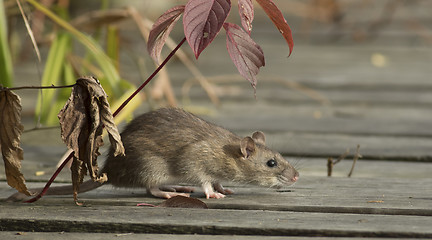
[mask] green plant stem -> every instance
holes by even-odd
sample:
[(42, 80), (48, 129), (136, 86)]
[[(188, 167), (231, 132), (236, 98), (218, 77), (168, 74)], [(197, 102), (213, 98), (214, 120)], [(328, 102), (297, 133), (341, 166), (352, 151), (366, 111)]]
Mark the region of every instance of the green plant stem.
[(9, 87), (13, 85), (13, 63), (10, 51), (10, 49), (7, 37), (7, 17), (5, 12), (3, 0), (0, 3), (0, 67), (1, 65), (0, 72), (0, 85), (7, 86)]
[[(186, 38), (183, 38), (180, 43), (176, 46), (159, 66), (147, 79), (134, 93), (132, 93), (130, 97), (122, 103), (122, 105), (113, 113), (113, 117), (115, 117), (133, 98), (134, 97), (146, 86), (157, 74), (167, 63), (174, 55), (176, 52), (183, 44), (186, 40)], [(43, 196), (44, 196), (47, 191), (52, 183), (64, 167), (72, 158), (75, 152), (71, 152), (68, 156), (62, 163), (55, 172), (50, 179), (46, 184), (43, 189), (38, 195), (31, 199), (27, 201), (24, 202), (28, 203), (32, 203), (38, 200)]]

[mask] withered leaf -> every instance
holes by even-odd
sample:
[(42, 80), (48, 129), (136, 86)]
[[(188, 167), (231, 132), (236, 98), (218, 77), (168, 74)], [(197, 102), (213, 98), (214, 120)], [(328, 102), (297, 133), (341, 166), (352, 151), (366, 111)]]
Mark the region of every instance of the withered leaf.
[(102, 175), (98, 174), (97, 158), (100, 154), (99, 147), (103, 145), (102, 136), (103, 125), (105, 126), (109, 135), (110, 142), (115, 150), (115, 155), (124, 154), (124, 148), (119, 134), (107, 101), (107, 95), (96, 78), (92, 77), (84, 77), (77, 80), (70, 97), (65, 105), (58, 115), (61, 127), (61, 136), (66, 145), (74, 151), (74, 161), (72, 169), (72, 179), (74, 187), (74, 193), (75, 199), (78, 191), (78, 187), (87, 171), (88, 170), (90, 177), (95, 181), (103, 182), (107, 180), (106, 175)]
[(23, 130), (23, 126), (21, 123), (21, 110), (22, 110), (20, 97), (9, 90), (3, 89), (0, 86), (0, 147), (4, 162), (5, 162), (5, 171), (8, 184), (16, 189), (20, 192), (30, 196), (31, 194), (28, 190), (25, 184), (25, 179), (23, 175), (20, 171), (21, 166), (21, 162), (23, 159), (23, 151), (20, 147), (20, 137)]
[(86, 166), (82, 160), (78, 159), (77, 159), (74, 155), (73, 160), (71, 167), (71, 174), (73, 185), (73, 197), (76, 204), (79, 205), (78, 200), (79, 185), (83, 182), (84, 176), (87, 171), (87, 170)]
[(205, 203), (198, 199), (189, 197), (181, 196), (176, 196), (166, 200), (157, 206), (160, 207), (180, 208), (197, 208), (208, 209), (208, 207)]

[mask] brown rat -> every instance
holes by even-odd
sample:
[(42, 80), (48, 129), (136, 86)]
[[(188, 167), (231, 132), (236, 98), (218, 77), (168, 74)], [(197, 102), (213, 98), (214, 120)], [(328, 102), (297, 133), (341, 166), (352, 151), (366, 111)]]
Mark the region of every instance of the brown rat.
[[(201, 185), (207, 198), (221, 198), (233, 191), (223, 188), (220, 182), (225, 181), (269, 187), (281, 187), (291, 185), (297, 181), (299, 174), (279, 153), (269, 149), (265, 145), (265, 135), (261, 132), (256, 132), (250, 137), (241, 138), (229, 131), (199, 118), (189, 112), (176, 108), (165, 108), (146, 113), (136, 118), (127, 125), (121, 136), (125, 150), (125, 155), (114, 157), (112, 147), (110, 150), (106, 161), (100, 172), (107, 173), (109, 183), (117, 187), (136, 188), (145, 188), (155, 197), (169, 198), (178, 195), (188, 196), (188, 194), (173, 191), (192, 191), (193, 189), (185, 187), (165, 187), (170, 184), (187, 183)], [(47, 194), (56, 195), (71, 193), (71, 187), (54, 187), (49, 189)], [(98, 187), (102, 185), (89, 180), (81, 185), (81, 193)]]

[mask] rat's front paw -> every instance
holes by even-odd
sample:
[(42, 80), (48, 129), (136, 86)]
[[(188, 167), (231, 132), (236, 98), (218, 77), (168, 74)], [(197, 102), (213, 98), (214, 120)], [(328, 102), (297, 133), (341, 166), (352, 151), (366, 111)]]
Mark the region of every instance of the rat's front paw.
[(225, 194), (224, 194), (220, 192), (215, 192), (211, 183), (205, 183), (201, 185), (203, 189), (207, 199), (212, 198), (220, 199), (225, 197)]
[(208, 192), (205, 193), (207, 199), (212, 198), (221, 199), (219, 198), (224, 198), (225, 196), (224, 194), (217, 192), (206, 193)]

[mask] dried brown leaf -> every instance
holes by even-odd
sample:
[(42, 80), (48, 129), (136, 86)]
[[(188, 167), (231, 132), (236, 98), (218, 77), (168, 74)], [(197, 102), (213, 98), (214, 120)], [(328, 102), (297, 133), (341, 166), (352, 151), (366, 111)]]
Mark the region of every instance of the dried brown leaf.
[(73, 197), (76, 204), (79, 205), (78, 200), (79, 185), (83, 182), (84, 176), (86, 174), (87, 170), (86, 166), (83, 161), (75, 157), (74, 156), (73, 161), (71, 167), (71, 174), (73, 186)]
[(208, 207), (205, 203), (198, 199), (189, 197), (181, 196), (176, 196), (166, 200), (157, 206), (160, 207), (180, 208), (195, 208), (208, 209)]
[(65, 105), (58, 115), (60, 121), (62, 138), (68, 147), (74, 151), (74, 157), (72, 171), (72, 179), (74, 187), (74, 196), (75, 200), (79, 185), (82, 182), (84, 174), (88, 171), (90, 176), (94, 181), (105, 182), (107, 179), (105, 175), (99, 176), (97, 162), (97, 158), (100, 154), (99, 147), (103, 145), (102, 136), (103, 125), (108, 131), (110, 141), (113, 146), (116, 155), (124, 154), (124, 148), (117, 128), (114, 123), (105, 92), (96, 78), (92, 77), (84, 77), (79, 79), (73, 89), (70, 97)]
[(20, 137), (23, 130), (23, 126), (21, 123), (21, 110), (22, 110), (20, 97), (12, 92), (7, 90), (0, 89), (0, 147), (5, 165), (5, 171), (8, 184), (16, 189), (20, 192), (30, 196), (31, 194), (28, 190), (25, 184), (25, 180), (23, 175), (20, 171), (21, 166), (21, 162), (23, 159), (23, 151), (20, 147)]

